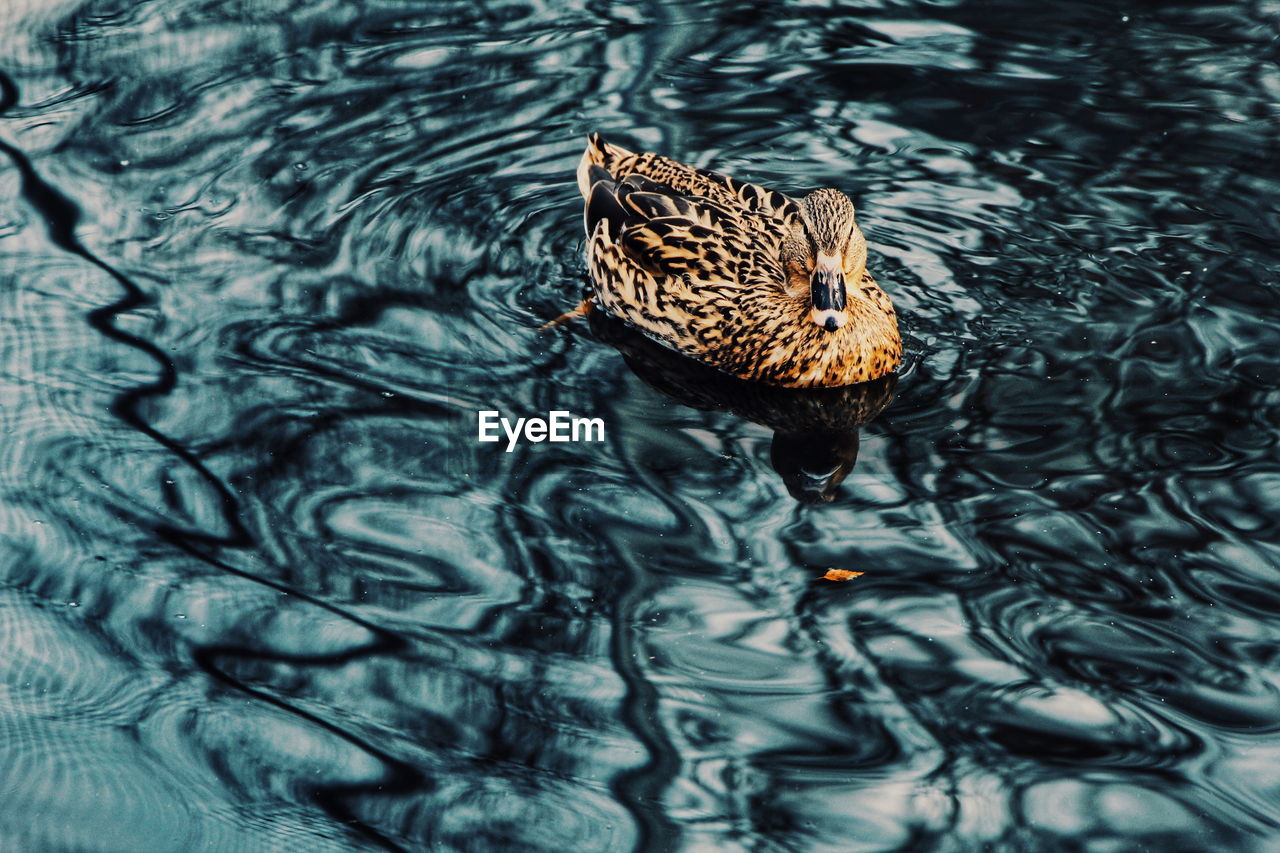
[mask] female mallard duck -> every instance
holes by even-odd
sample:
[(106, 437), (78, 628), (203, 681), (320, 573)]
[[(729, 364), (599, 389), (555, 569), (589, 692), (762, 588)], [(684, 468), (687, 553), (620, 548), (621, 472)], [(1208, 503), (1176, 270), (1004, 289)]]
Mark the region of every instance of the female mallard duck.
[(894, 371), (901, 359), (901, 344), (893, 305), (866, 270), (867, 244), (855, 221), (853, 203), (837, 189), (819, 189), (796, 201), (782, 194), (651, 153), (636, 154), (591, 135), (576, 176), (585, 201), (588, 262), (595, 304), (667, 347), (737, 377), (791, 387), (841, 386), (872, 380)]

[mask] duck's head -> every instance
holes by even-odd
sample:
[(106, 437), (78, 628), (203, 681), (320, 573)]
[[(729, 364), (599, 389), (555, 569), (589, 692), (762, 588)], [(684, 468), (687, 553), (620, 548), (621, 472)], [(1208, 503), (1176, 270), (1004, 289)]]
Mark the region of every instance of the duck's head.
[(799, 202), (800, 216), (784, 240), (782, 254), (790, 284), (795, 287), (808, 286), (811, 303), (810, 318), (821, 328), (830, 332), (838, 330), (848, 319), (846, 308), (846, 284), (857, 286), (865, 270), (867, 257), (866, 241), (855, 221), (855, 209), (849, 198), (838, 190), (826, 188), (809, 193)]

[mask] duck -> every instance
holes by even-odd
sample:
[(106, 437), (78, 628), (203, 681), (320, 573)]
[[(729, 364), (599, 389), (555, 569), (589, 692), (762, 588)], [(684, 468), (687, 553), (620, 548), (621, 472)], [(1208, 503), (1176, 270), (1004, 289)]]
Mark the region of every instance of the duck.
[(895, 371), (901, 362), (902, 346), (893, 303), (868, 271), (868, 245), (856, 221), (854, 203), (840, 190), (822, 187), (799, 198), (650, 152), (634, 153), (592, 133), (575, 175), (583, 199), (589, 288), (584, 303), (564, 317), (599, 309), (673, 351), (740, 379), (793, 388), (837, 387), (872, 381)]

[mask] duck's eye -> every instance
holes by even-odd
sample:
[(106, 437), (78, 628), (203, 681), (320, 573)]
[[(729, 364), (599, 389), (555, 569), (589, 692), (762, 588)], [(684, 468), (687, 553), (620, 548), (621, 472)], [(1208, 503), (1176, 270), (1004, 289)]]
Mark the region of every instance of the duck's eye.
[(850, 251), (857, 247), (862, 240), (862, 233), (855, 222), (851, 227), (846, 239), (845, 248), (846, 252)]

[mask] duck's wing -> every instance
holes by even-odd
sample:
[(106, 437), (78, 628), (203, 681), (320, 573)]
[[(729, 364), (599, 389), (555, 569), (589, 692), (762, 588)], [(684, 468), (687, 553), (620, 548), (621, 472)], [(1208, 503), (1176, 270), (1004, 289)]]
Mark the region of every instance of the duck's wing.
[(760, 217), (740, 209), (727, 209), (705, 198), (690, 197), (636, 174), (620, 182), (598, 179), (589, 190), (585, 215), (589, 236), (587, 253), (596, 302), (608, 313), (622, 319), (664, 345), (687, 354), (701, 354), (715, 364), (716, 353), (732, 345), (747, 319), (783, 294), (779, 230), (760, 226)]
[(637, 262), (657, 275), (689, 278), (697, 282), (740, 283), (754, 272), (770, 272), (755, 267), (771, 267), (776, 260), (768, 233), (754, 218), (706, 199), (681, 195), (663, 186), (633, 175), (617, 185), (615, 192), (620, 204), (629, 214), (620, 235), (620, 243)]
[(736, 180), (720, 173), (691, 166), (655, 153), (635, 153), (606, 141), (597, 133), (592, 133), (578, 169), (578, 184), (584, 198), (589, 197), (591, 186), (602, 177), (618, 182), (636, 176), (649, 180), (675, 194), (696, 199), (705, 199), (729, 210), (741, 210), (769, 220), (775, 220), (785, 229), (800, 215), (797, 202), (784, 194), (758, 185)]
[(601, 168), (588, 194), (584, 216), (587, 232), (594, 240), (602, 235), (634, 265), (648, 273), (665, 296), (692, 298), (707, 288), (772, 287), (783, 281), (779, 249), (783, 233), (769, 216), (753, 213), (739, 206), (727, 206), (706, 197), (692, 196), (636, 173), (618, 181), (605, 179)]
[(700, 353), (714, 363), (711, 355), (732, 344), (747, 322), (772, 309), (786, 290), (780, 245), (799, 212), (797, 204), (785, 195), (653, 154), (634, 154), (604, 141), (593, 135), (577, 173), (585, 195), (584, 223), (588, 237), (588, 259), (596, 302), (608, 313), (625, 320), (659, 342), (687, 354)]
[(788, 230), (800, 215), (797, 203), (784, 194), (651, 153), (635, 154), (592, 134), (578, 169), (578, 182), (585, 198), (584, 223), (589, 240), (603, 220), (611, 240), (656, 277), (692, 278), (696, 281), (765, 285), (783, 282), (779, 248)]

